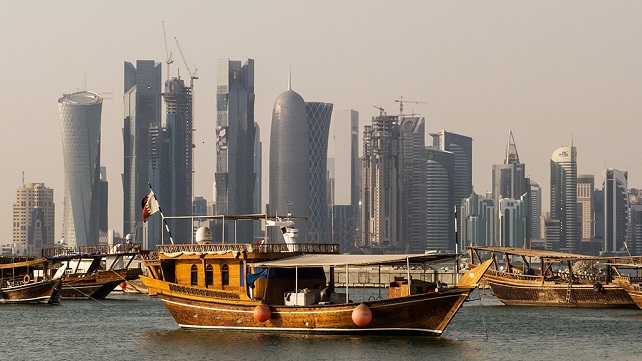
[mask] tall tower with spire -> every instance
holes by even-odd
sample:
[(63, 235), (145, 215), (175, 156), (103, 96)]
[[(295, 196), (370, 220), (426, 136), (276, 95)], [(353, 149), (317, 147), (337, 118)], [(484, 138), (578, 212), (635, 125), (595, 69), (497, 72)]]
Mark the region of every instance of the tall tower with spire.
[[(525, 177), (525, 164), (521, 163), (519, 157), (517, 149), (512, 131), (509, 131), (509, 135), (503, 164), (494, 164), (492, 167), (492, 193), (496, 211), (498, 212), (496, 219), (495, 232), (495, 241), (500, 239), (501, 224), (498, 224), (503, 217), (498, 216), (501, 211), (500, 200), (505, 199), (519, 200), (523, 197), (527, 201), (530, 191), (530, 180)], [(528, 224), (531, 223), (529, 218)], [(502, 245), (508, 246), (506, 243)]]

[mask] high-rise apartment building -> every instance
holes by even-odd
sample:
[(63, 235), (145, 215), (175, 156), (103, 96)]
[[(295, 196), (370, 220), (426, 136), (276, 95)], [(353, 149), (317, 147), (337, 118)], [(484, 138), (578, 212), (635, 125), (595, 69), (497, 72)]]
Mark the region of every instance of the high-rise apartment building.
[(603, 186), (604, 194), (604, 252), (611, 252), (626, 251), (624, 244), (626, 237), (629, 207), (628, 200), (628, 172), (615, 169), (604, 169), (604, 184)]
[(456, 171), (455, 172), (456, 158), (456, 154), (452, 152), (442, 150), (435, 147), (426, 147), (427, 159), (427, 167), (426, 172), (427, 176), (426, 187), (426, 250), (455, 250), (456, 246), (454, 223), (455, 211), (454, 206), (460, 207), (461, 201), (456, 204), (454, 194)]
[(532, 239), (541, 239), (544, 237), (542, 233), (542, 193), (541, 188), (539, 184), (531, 180), (530, 183), (530, 208), (531, 230), (530, 234)]
[[(559, 221), (559, 249), (570, 252), (578, 252), (580, 249), (580, 234), (578, 225), (577, 208), (577, 155), (575, 146), (567, 146), (556, 149), (551, 156), (550, 169), (550, 217)], [(555, 222), (550, 222), (551, 226)]]
[(399, 146), (400, 134), (398, 117), (383, 114), (372, 118), (372, 124), (364, 127), (362, 169), (361, 175), (362, 179), (361, 240), (360, 238), (360, 247), (385, 250), (398, 250), (401, 240), (401, 191), (402, 177), (399, 153)]
[(53, 189), (48, 188), (42, 183), (24, 183), (16, 189), (16, 200), (13, 205), (13, 253), (17, 255), (24, 255), (40, 257), (42, 249), (53, 247), (55, 242), (55, 235), (54, 231), (55, 225), (55, 208), (53, 194)]
[(149, 192), (148, 184), (151, 180), (150, 169), (150, 126), (161, 127), (161, 64), (151, 60), (137, 60), (135, 65), (129, 62), (124, 62), (124, 89), (123, 162), (124, 166), (122, 178), (123, 194), (123, 234), (138, 235), (142, 224), (140, 202)]
[(642, 255), (642, 204), (634, 204), (630, 206), (629, 217), (629, 249), (632, 254), (637, 255)]
[[(310, 151), (308, 122), (305, 102), (301, 96), (290, 88), (275, 98), (272, 119), (270, 145), (269, 178), (269, 200), (268, 213), (274, 216), (285, 217), (289, 214), (296, 217), (310, 218)], [(307, 234), (309, 229), (307, 223), (301, 219), (294, 219), (295, 223), (301, 234)], [(273, 231), (270, 235), (270, 241), (278, 242), (282, 237)]]
[(525, 248), (529, 246), (526, 239), (527, 222), (526, 221), (529, 209), (526, 194), (520, 199), (504, 198), (500, 199), (498, 206), (499, 220), (498, 227), (500, 227), (499, 234), (499, 246)]
[(308, 125), (308, 131), (310, 163), (310, 193), (309, 198), (310, 211), (309, 226), (309, 242), (320, 243), (327, 242), (330, 236), (328, 213), (327, 190), (327, 158), (328, 140), (331, 117), (333, 108), (333, 104), (318, 102), (306, 102), (306, 110)]
[(422, 253), (426, 250), (426, 177), (427, 161), (425, 147), (425, 119), (421, 117), (405, 117), (401, 119), (400, 130), (400, 144), (401, 148), (400, 155), (402, 163), (402, 182), (401, 187), (402, 191), (401, 210), (403, 251)]
[(58, 100), (63, 148), (65, 196), (64, 201), (63, 233), (66, 244), (71, 247), (80, 246), (97, 245), (99, 240), (100, 194), (100, 146), (102, 99), (98, 94), (86, 91), (82, 91), (65, 95)]
[(593, 231), (594, 227), (594, 207), (593, 203), (594, 185), (594, 175), (579, 175), (577, 181), (577, 191), (578, 213), (580, 217), (580, 232), (582, 240), (588, 240), (592, 239), (594, 235)]
[[(219, 59), (217, 66), (217, 94), (216, 105), (217, 109), (216, 130), (216, 171), (215, 175), (216, 193), (216, 213), (223, 215), (239, 215), (256, 213), (257, 208), (256, 199), (256, 186), (260, 187), (260, 179), (257, 175), (256, 157), (261, 155), (256, 153), (257, 137), (257, 128), (254, 119), (254, 105), (255, 101), (254, 86), (254, 59), (249, 59), (244, 63), (227, 59)], [(244, 242), (252, 242), (254, 230), (252, 223), (239, 222), (235, 225), (230, 224), (225, 231), (227, 243), (235, 237)]]

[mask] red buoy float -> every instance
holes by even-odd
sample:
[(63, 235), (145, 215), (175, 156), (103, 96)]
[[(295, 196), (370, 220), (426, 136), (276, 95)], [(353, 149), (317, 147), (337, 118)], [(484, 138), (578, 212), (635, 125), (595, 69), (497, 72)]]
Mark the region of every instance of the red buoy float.
[(353, 310), (352, 315), (352, 319), (355, 324), (360, 327), (367, 326), (372, 320), (372, 313), (369, 307), (365, 303), (361, 303)]
[(271, 315), (270, 307), (266, 304), (265, 303), (261, 303), (255, 307), (253, 314), (254, 319), (259, 322), (265, 322), (270, 319)]
[(127, 284), (127, 283), (123, 281), (120, 285), (121, 289), (124, 291), (126, 290)]

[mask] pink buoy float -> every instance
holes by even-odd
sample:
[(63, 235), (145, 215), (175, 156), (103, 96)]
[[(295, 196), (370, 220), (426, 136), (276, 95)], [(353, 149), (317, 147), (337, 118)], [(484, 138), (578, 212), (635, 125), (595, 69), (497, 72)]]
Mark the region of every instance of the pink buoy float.
[(365, 303), (361, 303), (353, 310), (352, 315), (352, 320), (356, 325), (361, 327), (366, 326), (372, 321), (372, 313), (369, 307)]
[(265, 322), (270, 319), (271, 315), (270, 307), (266, 304), (265, 303), (261, 303), (255, 307), (253, 314), (254, 319), (259, 322)]

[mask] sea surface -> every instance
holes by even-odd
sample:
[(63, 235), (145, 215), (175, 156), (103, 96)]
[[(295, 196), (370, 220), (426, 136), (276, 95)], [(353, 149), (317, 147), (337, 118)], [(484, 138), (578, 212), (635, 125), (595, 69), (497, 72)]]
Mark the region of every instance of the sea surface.
[[(504, 306), (495, 298), (475, 291), (441, 337), (331, 336), (268, 334), (180, 329), (159, 299), (152, 299), (145, 295), (113, 293), (105, 300), (63, 300), (60, 305), (0, 305), (0, 360), (286, 360), (309, 361), (334, 360), (544, 360), (642, 360), (642, 309), (582, 309)], [(371, 297), (373, 290), (351, 289), (351, 299)]]

